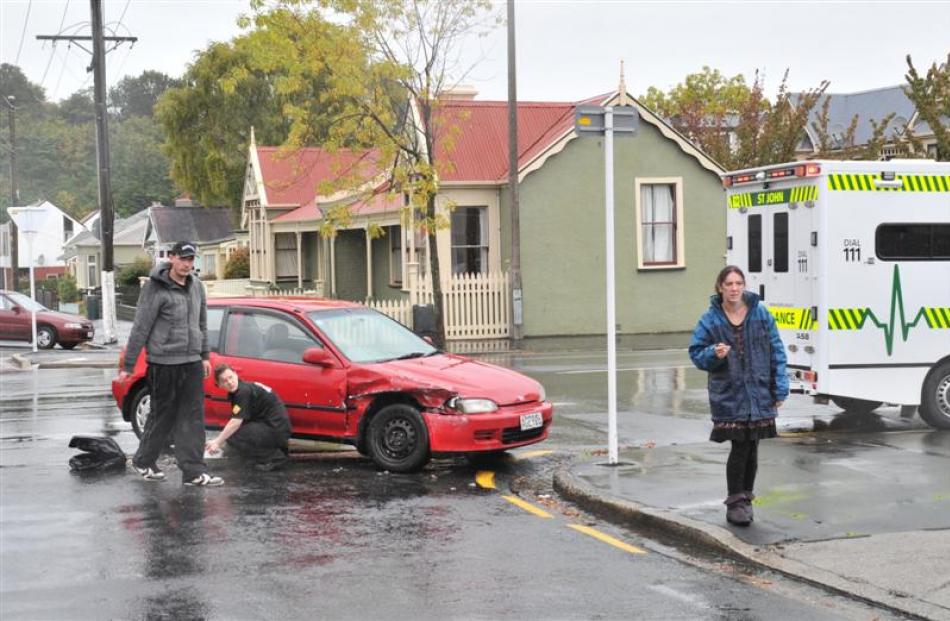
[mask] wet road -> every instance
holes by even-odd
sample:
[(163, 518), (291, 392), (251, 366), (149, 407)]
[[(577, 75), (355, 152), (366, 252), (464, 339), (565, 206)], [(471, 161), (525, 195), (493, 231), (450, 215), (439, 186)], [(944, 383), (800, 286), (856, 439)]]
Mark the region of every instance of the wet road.
[[(166, 483), (148, 483), (128, 474), (76, 476), (67, 469), (69, 438), (75, 434), (112, 435), (127, 452), (136, 448), (135, 438), (105, 393), (114, 370), (55, 370), (4, 374), (0, 380), (0, 467), (2, 568), (0, 572), (0, 617), (7, 619), (73, 619), (446, 618), (857, 619), (888, 618), (864, 606), (715, 559), (703, 560), (592, 519), (547, 495), (552, 468), (579, 450), (594, 450), (603, 443), (595, 376), (592, 363), (560, 357), (512, 361), (543, 381), (562, 412), (553, 441), (536, 448), (555, 449), (554, 455), (522, 449), (511, 458), (474, 467), (464, 460), (437, 462), (416, 476), (381, 473), (353, 453), (298, 453), (287, 471), (267, 473), (246, 470), (228, 457), (210, 463), (228, 481), (224, 488), (201, 490), (181, 488), (173, 467)], [(623, 379), (626, 420), (621, 426), (621, 443), (687, 441), (704, 431), (704, 419), (693, 406), (702, 391), (689, 371), (675, 369), (675, 355), (656, 354), (629, 361), (659, 367), (643, 371), (644, 388)], [(669, 416), (661, 412), (675, 403), (686, 404)], [(510, 490), (522, 490), (528, 505)]]

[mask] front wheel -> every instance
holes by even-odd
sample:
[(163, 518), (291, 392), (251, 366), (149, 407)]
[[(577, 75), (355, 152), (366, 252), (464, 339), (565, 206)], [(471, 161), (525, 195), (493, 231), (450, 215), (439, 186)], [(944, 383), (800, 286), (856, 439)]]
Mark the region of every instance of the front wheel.
[(36, 333), (36, 341), (37, 347), (44, 350), (53, 348), (56, 343), (56, 331), (50, 326), (38, 326)]
[(414, 407), (404, 404), (392, 404), (379, 411), (373, 418), (367, 430), (367, 447), (370, 457), (380, 468), (395, 472), (410, 472), (420, 470), (429, 460), (429, 444), (428, 431), (420, 412)]
[(872, 401), (854, 398), (837, 396), (831, 397), (831, 401), (837, 406), (849, 414), (862, 415), (868, 414), (882, 405), (882, 402)]
[(924, 421), (933, 427), (940, 429), (950, 429), (950, 360), (934, 367), (928, 375), (923, 385), (921, 405), (919, 409), (919, 414)]
[(148, 418), (151, 412), (149, 386), (143, 382), (135, 390), (129, 401), (129, 408), (130, 420), (134, 432), (137, 437), (141, 438)]

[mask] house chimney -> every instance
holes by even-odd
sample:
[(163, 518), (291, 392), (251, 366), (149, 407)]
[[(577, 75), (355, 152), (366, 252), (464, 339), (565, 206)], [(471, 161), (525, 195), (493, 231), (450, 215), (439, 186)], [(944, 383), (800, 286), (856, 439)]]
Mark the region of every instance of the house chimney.
[(478, 93), (477, 89), (471, 85), (457, 85), (442, 91), (440, 98), (446, 100), (454, 100), (469, 101), (474, 100)]

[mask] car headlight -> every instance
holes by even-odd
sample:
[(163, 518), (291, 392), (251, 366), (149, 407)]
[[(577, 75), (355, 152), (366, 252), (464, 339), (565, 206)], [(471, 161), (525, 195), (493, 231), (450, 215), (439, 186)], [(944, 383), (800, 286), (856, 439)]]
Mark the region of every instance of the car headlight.
[(81, 329), (83, 328), (82, 324), (78, 323), (66, 323), (64, 324), (65, 328), (74, 329)]
[(473, 414), (494, 412), (498, 410), (498, 405), (493, 401), (489, 399), (477, 398), (456, 398), (450, 399), (447, 405), (451, 408), (465, 414)]

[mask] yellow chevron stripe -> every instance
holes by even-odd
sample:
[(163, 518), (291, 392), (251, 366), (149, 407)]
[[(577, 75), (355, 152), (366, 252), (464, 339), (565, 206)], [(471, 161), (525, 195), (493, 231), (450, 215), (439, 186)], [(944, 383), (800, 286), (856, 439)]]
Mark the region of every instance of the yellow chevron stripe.
[[(875, 180), (880, 178), (880, 174), (846, 174), (837, 173), (828, 175), (828, 188), (837, 191), (888, 191), (911, 192), (950, 192), (950, 176), (944, 175), (896, 175), (896, 179), (903, 184), (898, 188), (882, 188), (875, 185)], [(802, 189), (806, 193), (799, 196), (794, 200), (801, 201), (817, 197), (817, 187), (810, 186)]]

